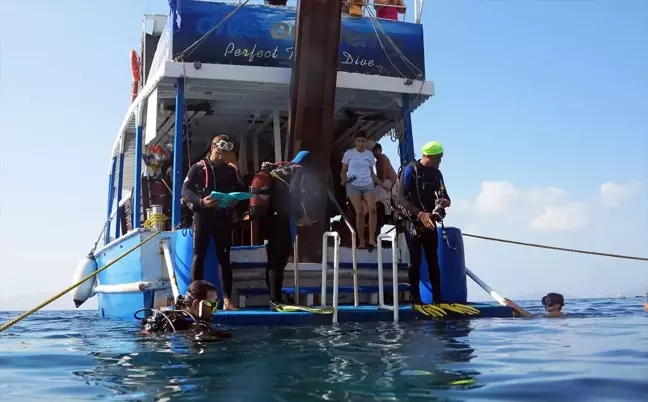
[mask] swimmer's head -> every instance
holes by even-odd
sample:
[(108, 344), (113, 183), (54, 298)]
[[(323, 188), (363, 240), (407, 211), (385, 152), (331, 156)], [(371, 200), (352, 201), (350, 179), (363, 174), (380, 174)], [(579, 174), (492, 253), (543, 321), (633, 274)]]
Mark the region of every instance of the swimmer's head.
[(561, 294), (555, 293), (549, 293), (540, 300), (547, 312), (561, 311), (561, 310), (564, 305), (564, 298)]
[(216, 287), (209, 282), (202, 280), (196, 280), (189, 285), (185, 298), (187, 302), (186, 308), (189, 313), (195, 316), (199, 319), (207, 322), (211, 320), (212, 316), (217, 311), (218, 297)]

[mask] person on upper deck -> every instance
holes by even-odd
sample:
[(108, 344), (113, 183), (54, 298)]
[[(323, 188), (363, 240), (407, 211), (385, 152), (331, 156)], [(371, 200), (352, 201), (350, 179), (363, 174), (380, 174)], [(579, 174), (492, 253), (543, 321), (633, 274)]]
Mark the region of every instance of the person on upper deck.
[(214, 331), (209, 324), (217, 308), (217, 291), (214, 285), (203, 280), (191, 282), (185, 296), (179, 296), (172, 310), (153, 310), (154, 314), (142, 320), (141, 334), (152, 334), (172, 332), (192, 330), (196, 340), (218, 340), (232, 337), (228, 332), (220, 331)]
[(366, 0), (347, 0), (342, 2), (346, 4), (346, 11), (343, 6), (343, 13), (353, 16), (358, 17), (363, 17), (363, 8), (366, 4)]
[(238, 310), (231, 300), (233, 282), (231, 262), (230, 263), (231, 231), (233, 216), (233, 208), (237, 205), (244, 207), (243, 203), (232, 201), (226, 206), (219, 205), (219, 201), (209, 197), (212, 191), (225, 193), (245, 191), (239, 172), (235, 165), (226, 162), (224, 158), (225, 153), (232, 151), (234, 145), (225, 134), (214, 137), (210, 156), (191, 166), (182, 187), (182, 194), (193, 213), (194, 240), (193, 247), (194, 253), (191, 270), (191, 281), (204, 279), (204, 261), (212, 236), (215, 241), (218, 261), (221, 267), (224, 298), (222, 307), (227, 310)]
[(376, 11), (376, 17), (378, 18), (394, 20), (398, 20), (398, 14), (405, 14), (406, 8), (403, 0), (374, 0), (374, 7)]
[[(410, 265), (408, 272), (412, 305), (414, 309), (425, 315), (432, 316), (444, 316), (449, 311), (461, 314), (465, 313), (472, 314), (478, 311), (468, 306), (444, 303), (443, 296), (441, 292), (441, 275), (437, 252), (438, 242), (438, 236), (436, 222), (441, 222), (445, 216), (445, 209), (451, 205), (451, 201), (445, 186), (443, 176), (439, 168), (444, 151), (442, 145), (436, 141), (430, 141), (422, 147), (422, 158), (404, 167), (399, 180), (397, 203), (399, 213), (411, 223), (411, 227), (409, 243)], [(432, 289), (432, 304), (424, 305), (421, 300), (419, 285), (420, 279), (420, 267), (422, 259), (423, 251), (427, 262), (429, 278)]]
[(369, 216), (369, 249), (376, 248), (376, 238), (373, 237), (376, 232), (377, 217), (376, 214), (376, 201), (374, 191), (375, 188), (374, 183), (382, 185), (382, 183), (375, 174), (373, 170), (376, 164), (375, 158), (372, 152), (366, 149), (367, 137), (365, 131), (358, 131), (355, 136), (355, 147), (346, 151), (342, 159), (341, 182), (342, 186), (346, 186), (346, 192), (355, 212), (356, 230), (358, 237), (358, 248), (365, 248), (366, 240), (364, 236), (364, 229), (363, 198), (367, 205)]
[(535, 317), (558, 318), (566, 318), (566, 315), (561, 311), (564, 306), (564, 298), (561, 294), (555, 293), (549, 293), (541, 299), (541, 302), (548, 314), (546, 315), (536, 315), (532, 314), (521, 307), (516, 303), (509, 299), (505, 299), (506, 305), (514, 310), (516, 316), (527, 317)]

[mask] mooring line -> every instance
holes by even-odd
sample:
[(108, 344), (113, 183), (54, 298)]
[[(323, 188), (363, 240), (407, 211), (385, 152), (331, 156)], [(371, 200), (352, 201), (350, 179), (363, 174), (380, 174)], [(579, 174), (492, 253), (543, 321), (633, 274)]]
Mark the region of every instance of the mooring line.
[(648, 258), (616, 254), (596, 252), (592, 251), (574, 249), (552, 246), (530, 243), (509, 240), (477, 235), (465, 233), (462, 232), (463, 236), (486, 240), (532, 247), (577, 253), (591, 255), (610, 257), (622, 259), (626, 259), (640, 261), (644, 261), (648, 262)]

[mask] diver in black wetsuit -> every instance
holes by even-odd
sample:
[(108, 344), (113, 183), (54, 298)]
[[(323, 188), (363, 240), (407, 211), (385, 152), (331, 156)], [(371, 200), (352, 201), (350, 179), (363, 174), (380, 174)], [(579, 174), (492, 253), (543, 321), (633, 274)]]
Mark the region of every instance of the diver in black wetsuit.
[[(208, 157), (191, 166), (182, 187), (182, 195), (193, 212), (194, 241), (193, 248), (194, 253), (191, 270), (191, 281), (199, 280), (204, 278), (204, 261), (212, 236), (215, 240), (218, 261), (222, 269), (222, 279), (224, 295), (223, 306), (224, 310), (238, 310), (231, 300), (233, 280), (230, 258), (231, 236), (233, 213), (232, 208), (236, 206), (237, 202), (233, 201), (225, 208), (219, 208), (219, 201), (209, 198), (212, 191), (227, 193), (245, 191), (241, 178), (235, 165), (228, 163), (224, 160), (224, 153), (232, 151), (234, 145), (226, 135), (218, 135), (212, 142), (211, 153)], [(242, 202), (238, 206), (245, 208)]]
[[(443, 147), (437, 141), (432, 141), (424, 145), (422, 150), (423, 156), (421, 160), (411, 163), (405, 167), (399, 180), (397, 205), (399, 213), (412, 223), (411, 236), (409, 242), (410, 263), (409, 274), (410, 289), (413, 308), (425, 315), (440, 317), (447, 315), (446, 310), (461, 314), (475, 314), (479, 312), (471, 307), (457, 304), (444, 304), (441, 292), (441, 276), (437, 253), (438, 243), (438, 234), (436, 228), (436, 222), (441, 222), (445, 216), (445, 208), (450, 206), (451, 202), (444, 183), (443, 176), (439, 169), (443, 153)], [(424, 250), (428, 268), (429, 278), (431, 283), (433, 300), (431, 305), (423, 305), (421, 300), (419, 287), (422, 252)]]
[(277, 164), (266, 162), (262, 164), (261, 170), (253, 179), (250, 191), (267, 200), (267, 205), (260, 207), (259, 202), (251, 203), (250, 210), (251, 217), (259, 222), (260, 228), (267, 240), (266, 252), (267, 258), (265, 278), (270, 294), (270, 307), (274, 310), (280, 309), (284, 302), (282, 292), (285, 268), (293, 250), (294, 232), (297, 226), (309, 226), (323, 217), (321, 200), (324, 195), (318, 179), (309, 167), (305, 160), (306, 165), (285, 162)]
[[(231, 337), (230, 333), (223, 331), (214, 331), (209, 324), (217, 308), (217, 291), (213, 284), (200, 280), (191, 283), (185, 296), (179, 296), (172, 310), (153, 310), (153, 315), (142, 320), (142, 333), (147, 334), (173, 332), (191, 330), (195, 332), (195, 340), (218, 340)], [(136, 319), (139, 312), (147, 309), (142, 309), (135, 313)]]

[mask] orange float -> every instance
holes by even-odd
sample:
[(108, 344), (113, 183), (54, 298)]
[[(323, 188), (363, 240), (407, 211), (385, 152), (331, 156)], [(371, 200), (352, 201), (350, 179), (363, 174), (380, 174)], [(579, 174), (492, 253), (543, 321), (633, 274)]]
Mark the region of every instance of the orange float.
[(139, 81), (140, 79), (140, 61), (137, 53), (135, 50), (131, 50), (130, 55), (131, 66), (133, 75), (133, 80), (135, 81)]

